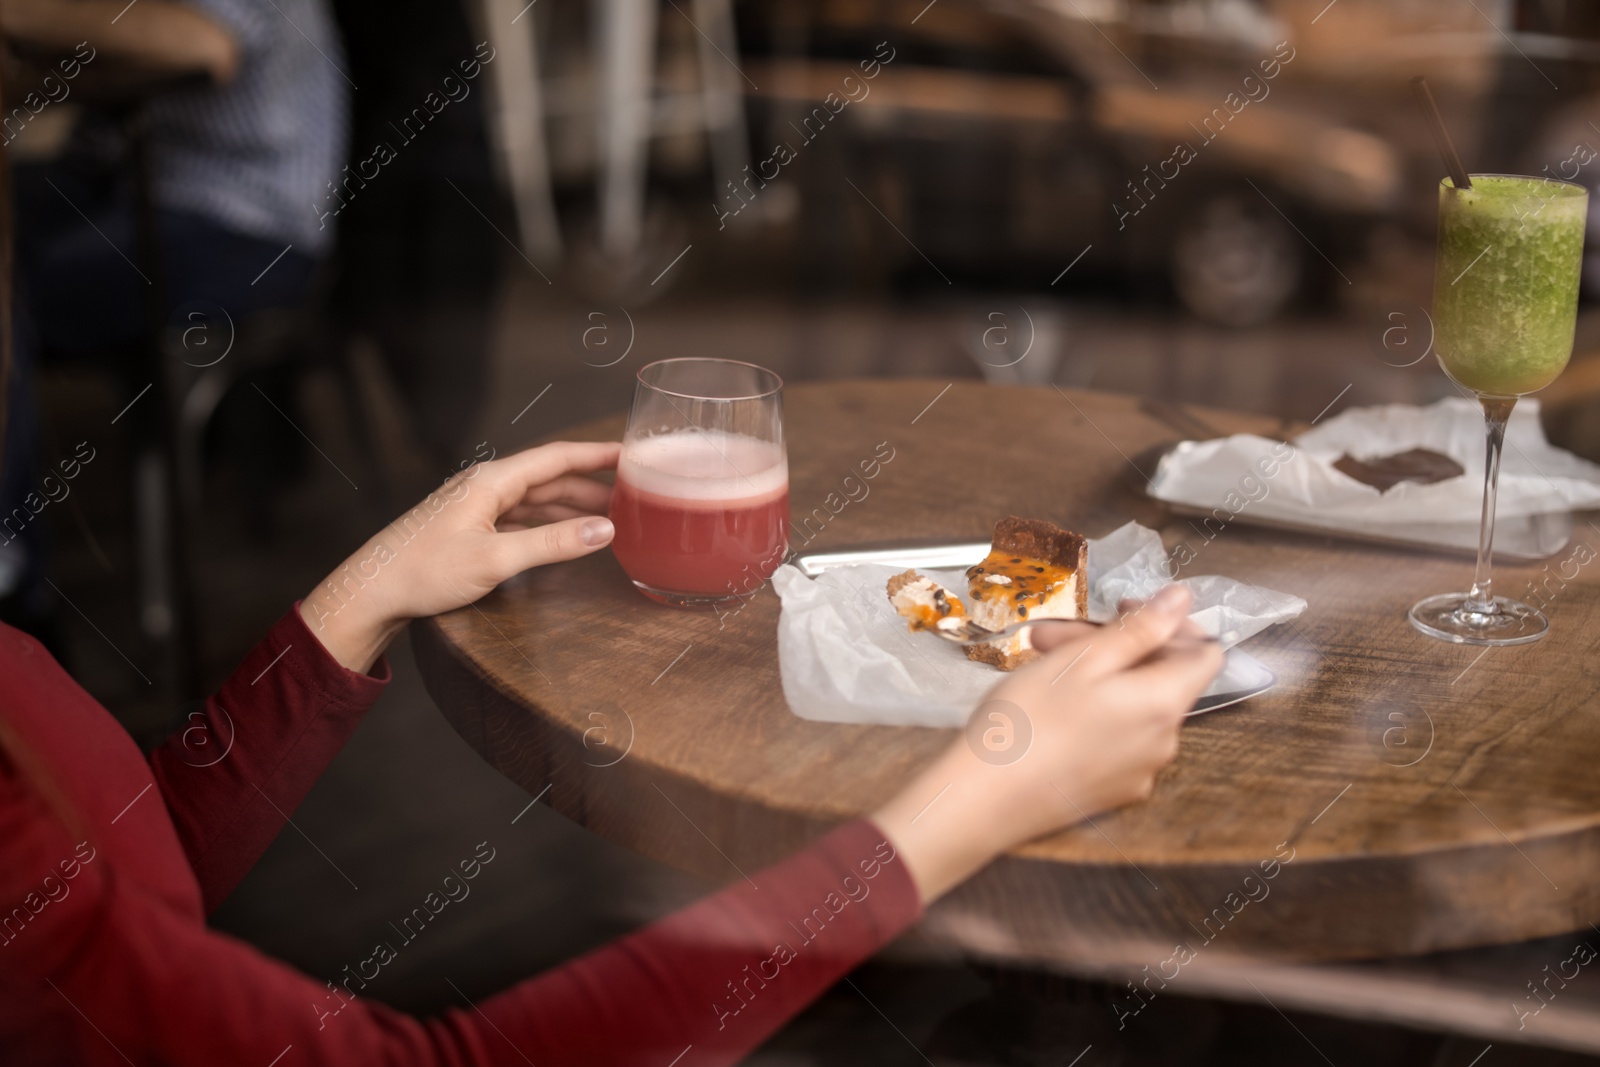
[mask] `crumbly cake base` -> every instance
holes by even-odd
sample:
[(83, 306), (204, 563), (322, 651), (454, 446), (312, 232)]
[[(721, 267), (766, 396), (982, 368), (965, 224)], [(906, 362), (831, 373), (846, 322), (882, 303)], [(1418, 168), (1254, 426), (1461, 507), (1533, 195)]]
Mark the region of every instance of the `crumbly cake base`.
[(1002, 671), (1011, 671), (1039, 657), (1043, 654), (1031, 647), (1010, 650), (1002, 646), (990, 643), (965, 646), (966, 655), (971, 660), (991, 665)]

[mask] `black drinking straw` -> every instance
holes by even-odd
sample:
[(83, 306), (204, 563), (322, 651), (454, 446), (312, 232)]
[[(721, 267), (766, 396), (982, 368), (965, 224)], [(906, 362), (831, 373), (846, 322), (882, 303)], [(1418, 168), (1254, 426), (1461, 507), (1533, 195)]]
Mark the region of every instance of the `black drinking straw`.
[(1442, 159), (1451, 177), (1454, 187), (1458, 189), (1471, 189), (1471, 182), (1460, 157), (1449, 136), (1435, 99), (1424, 77), (1416, 76), (1411, 79), (1412, 86), (1427, 118)]

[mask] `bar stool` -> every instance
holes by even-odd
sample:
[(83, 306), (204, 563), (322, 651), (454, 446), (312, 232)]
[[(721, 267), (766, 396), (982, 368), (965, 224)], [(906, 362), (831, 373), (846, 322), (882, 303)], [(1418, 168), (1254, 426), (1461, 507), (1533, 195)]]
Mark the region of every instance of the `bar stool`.
[(600, 104), (597, 112), (601, 162), (598, 186), (601, 249), (609, 256), (622, 260), (637, 254), (643, 237), (649, 140), (660, 133), (681, 131), (686, 119), (706, 131), (709, 140), (714, 191), (738, 180), (749, 159), (740, 73), (735, 68), (737, 48), (730, 0), (693, 0), (700, 92), (696, 107), (671, 98), (654, 99), (654, 80), (658, 0), (598, 0), (596, 46), (600, 61)]
[[(731, 0), (692, 0), (688, 15), (696, 31), (699, 92), (658, 97), (654, 86), (660, 0), (594, 0), (593, 40), (599, 69), (591, 103), (595, 119), (599, 161), (596, 190), (599, 209), (599, 243), (604, 255), (623, 262), (639, 255), (643, 240), (650, 140), (666, 134), (702, 129), (708, 136), (714, 190), (739, 179), (748, 161), (742, 76), (736, 68), (737, 47)], [(543, 130), (548, 106), (539, 75), (537, 9), (525, 0), (477, 0), (477, 18), (498, 56), (490, 67), (497, 98), (490, 119), (492, 137), (514, 200), (524, 252), (540, 263), (555, 263), (564, 250), (553, 201), (550, 157)]]
[(130, 366), (122, 370), (133, 471), (134, 539), (137, 565), (138, 627), (158, 660), (157, 681), (168, 697), (190, 698), (203, 692), (197, 578), (191, 544), (202, 520), (206, 429), (228, 388), (258, 369), (304, 360), (312, 352), (336, 371), (365, 474), (383, 488), (366, 412), (347, 346), (326, 350), (316, 342), (327, 330), (321, 310), (326, 296), (328, 270), (322, 269), (300, 306), (261, 310), (238, 322), (227, 321), (220, 354), (198, 356), (189, 339), (191, 323), (170, 321), (165, 266), (159, 245), (149, 145), (142, 98), (110, 106), (127, 138), (137, 235), (133, 258), (151, 283), (145, 290), (146, 326)]

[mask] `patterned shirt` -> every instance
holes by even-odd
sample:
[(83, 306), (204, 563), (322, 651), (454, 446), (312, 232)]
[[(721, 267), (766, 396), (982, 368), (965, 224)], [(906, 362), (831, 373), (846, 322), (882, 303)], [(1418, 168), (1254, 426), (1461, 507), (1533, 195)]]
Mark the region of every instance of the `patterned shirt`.
[(201, 85), (161, 95), (151, 101), (148, 112), (155, 198), (162, 207), (196, 213), (245, 235), (288, 243), (311, 256), (327, 252), (334, 228), (319, 218), (319, 208), (344, 164), (349, 84), (344, 55), (331, 15), (322, 0), (183, 0), (229, 32), (239, 50), (236, 76), (226, 85)]

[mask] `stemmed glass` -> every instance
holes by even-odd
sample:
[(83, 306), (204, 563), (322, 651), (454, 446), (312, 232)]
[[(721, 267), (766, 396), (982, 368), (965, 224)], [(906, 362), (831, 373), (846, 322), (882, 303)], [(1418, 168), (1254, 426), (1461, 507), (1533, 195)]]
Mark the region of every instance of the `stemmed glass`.
[(1485, 414), (1487, 437), (1484, 496), (1475, 576), (1471, 591), (1430, 596), (1411, 607), (1409, 621), (1424, 634), (1461, 644), (1512, 645), (1536, 641), (1548, 631), (1548, 618), (1528, 604), (1492, 593), (1491, 568), (1498, 478), (1506, 425), (1517, 398), (1548, 386), (1566, 367), (1573, 344), (1588, 191), (1577, 184), (1533, 176), (1475, 174), (1460, 188), (1448, 177), (1439, 186), (1439, 227), (1433, 307), (1436, 353), (1441, 366), (1453, 381), (1476, 394)]

